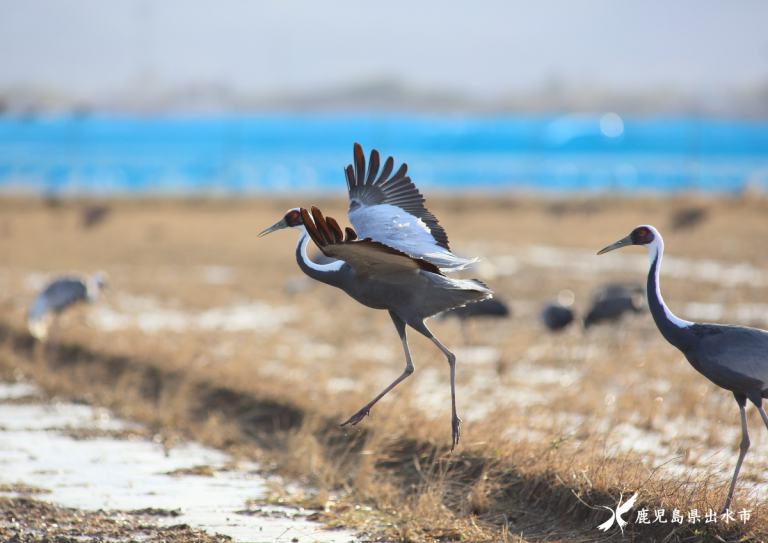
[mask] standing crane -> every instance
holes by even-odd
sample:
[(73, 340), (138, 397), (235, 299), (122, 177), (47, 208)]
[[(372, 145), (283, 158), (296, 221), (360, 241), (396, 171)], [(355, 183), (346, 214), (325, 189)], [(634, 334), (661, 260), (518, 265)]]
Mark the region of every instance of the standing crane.
[(661, 235), (654, 227), (645, 225), (634, 229), (630, 235), (601, 250), (598, 255), (629, 245), (646, 246), (650, 256), (650, 267), (647, 283), (647, 297), (650, 310), (658, 329), (666, 340), (681, 351), (693, 367), (716, 385), (732, 392), (740, 408), (742, 432), (740, 451), (727, 498), (722, 513), (729, 509), (740, 469), (750, 444), (745, 410), (747, 400), (751, 401), (757, 408), (768, 429), (768, 417), (762, 405), (763, 398), (768, 396), (768, 331), (743, 326), (693, 323), (676, 317), (665, 304), (662, 298), (659, 285), (659, 271), (664, 245)]
[[(443, 274), (462, 269), (474, 262), (456, 256), (450, 250), (446, 233), (434, 215), (424, 207), (424, 198), (406, 175), (408, 165), (404, 164), (390, 177), (394, 164), (392, 156), (387, 159), (379, 176), (380, 159), (377, 150), (371, 151), (367, 173), (365, 157), (361, 145), (354, 143), (354, 164), (345, 169), (350, 201), (348, 216), (354, 228), (346, 227), (344, 234), (334, 218), (324, 216), (317, 207), (290, 209), (278, 223), (260, 233), (259, 238), (280, 229), (296, 229), (301, 232), (295, 253), (298, 265), (309, 277), (339, 288), (364, 306), (388, 311), (403, 344), (406, 362), (405, 371), (377, 396), (341, 425), (357, 425), (381, 398), (414, 371), (407, 341), (406, 324), (429, 339), (446, 355), (449, 364), (452, 411), (452, 451), (459, 442), (461, 421), (457, 415), (455, 395), (455, 356), (430, 332), (424, 321), (437, 313), (492, 297), (492, 291), (477, 279), (458, 280), (447, 277)], [(306, 249), (311, 238), (324, 255), (338, 260), (328, 264), (317, 264), (308, 258)]]
[(28, 329), (31, 335), (37, 339), (43, 341), (47, 338), (50, 326), (63, 310), (79, 302), (84, 301), (92, 303), (98, 300), (100, 292), (107, 283), (107, 276), (105, 272), (98, 271), (90, 276), (68, 275), (55, 278), (39, 293), (32, 303), (28, 311), (27, 319)]

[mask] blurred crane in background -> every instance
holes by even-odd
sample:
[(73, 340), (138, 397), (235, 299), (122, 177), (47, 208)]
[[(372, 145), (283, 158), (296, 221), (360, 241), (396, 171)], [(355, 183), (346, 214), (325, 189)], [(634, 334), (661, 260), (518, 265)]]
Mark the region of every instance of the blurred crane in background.
[(458, 319), (460, 324), (465, 344), (471, 344), (467, 327), (469, 321), (481, 318), (505, 319), (510, 317), (511, 313), (508, 305), (499, 299), (494, 298), (491, 298), (472, 303), (446, 311), (437, 315), (435, 319), (440, 320), (452, 317)]
[[(345, 169), (350, 200), (348, 215), (354, 229), (347, 227), (344, 234), (334, 218), (326, 217), (314, 206), (309, 211), (303, 208), (290, 209), (279, 222), (262, 232), (259, 237), (284, 228), (298, 229), (301, 233), (296, 249), (297, 263), (304, 273), (315, 279), (343, 290), (358, 302), (371, 308), (388, 310), (403, 345), (406, 361), (405, 371), (382, 392), (341, 425), (357, 425), (382, 397), (414, 371), (407, 341), (406, 324), (427, 337), (445, 354), (449, 362), (452, 411), (452, 451), (459, 442), (461, 421), (457, 415), (455, 396), (455, 356), (437, 340), (424, 323), (425, 319), (447, 310), (491, 298), (493, 292), (476, 279), (461, 280), (448, 278), (443, 273), (463, 269), (474, 262), (456, 256), (450, 250), (446, 233), (433, 214), (424, 207), (424, 198), (406, 175), (407, 167), (405, 163), (390, 177), (395, 163), (391, 156), (387, 159), (379, 176), (380, 159), (376, 149), (371, 152), (367, 174), (365, 157), (361, 145), (354, 143), (354, 164)], [(308, 257), (306, 248), (311, 238), (326, 256), (337, 260), (327, 264), (317, 264)]]
[(768, 332), (743, 326), (695, 323), (680, 319), (671, 312), (663, 301), (659, 285), (659, 272), (664, 246), (662, 237), (654, 227), (645, 225), (636, 228), (626, 237), (601, 250), (598, 255), (629, 245), (646, 246), (650, 256), (650, 268), (647, 281), (648, 304), (657, 327), (666, 340), (681, 351), (693, 367), (716, 385), (732, 392), (740, 408), (742, 431), (742, 438), (739, 455), (727, 498), (722, 513), (729, 509), (740, 469), (750, 444), (745, 408), (748, 399), (756, 406), (768, 429), (768, 417), (762, 405), (763, 398), (768, 396)]
[(603, 322), (615, 322), (621, 319), (625, 314), (630, 312), (639, 313), (645, 308), (645, 294), (641, 285), (629, 285), (611, 284), (598, 289), (593, 297), (593, 305), (584, 319), (584, 328)]
[(570, 324), (574, 319), (574, 313), (571, 307), (575, 299), (574, 293), (571, 290), (565, 289), (559, 293), (556, 301), (546, 303), (543, 307), (539, 317), (543, 323), (550, 331), (557, 332), (562, 330)]
[(556, 332), (562, 330), (570, 324), (574, 319), (573, 311), (569, 308), (563, 306), (555, 302), (545, 304), (540, 316), (540, 317), (545, 326), (551, 331)]
[(68, 275), (55, 278), (36, 296), (28, 311), (27, 318), (28, 329), (31, 335), (37, 339), (43, 341), (47, 339), (50, 327), (56, 320), (61, 312), (67, 308), (79, 302), (87, 302), (92, 303), (98, 300), (100, 293), (107, 283), (107, 276), (105, 272), (97, 271), (89, 277), (84, 275)]

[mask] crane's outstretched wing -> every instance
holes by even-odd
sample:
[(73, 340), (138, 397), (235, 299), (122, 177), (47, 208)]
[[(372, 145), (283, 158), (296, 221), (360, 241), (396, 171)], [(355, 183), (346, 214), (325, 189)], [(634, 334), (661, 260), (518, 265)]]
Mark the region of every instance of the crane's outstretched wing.
[(363, 277), (378, 278), (423, 270), (440, 275), (440, 269), (434, 264), (424, 259), (416, 258), (396, 249), (368, 238), (361, 240), (357, 239), (357, 235), (352, 228), (347, 227), (345, 236), (337, 222), (331, 217), (324, 217), (318, 208), (312, 206), (311, 213), (304, 208), (299, 208), (307, 232), (321, 251), (327, 256), (344, 261), (352, 267), (355, 273)]
[(462, 269), (473, 262), (456, 256), (450, 252), (447, 234), (434, 215), (424, 207), (424, 198), (406, 174), (408, 166), (404, 163), (393, 176), (389, 177), (393, 169), (394, 161), (392, 157), (387, 158), (381, 173), (377, 178), (380, 163), (378, 151), (372, 149), (367, 175), (365, 158), (361, 145), (354, 143), (354, 166), (350, 165), (345, 169), (350, 201), (348, 216), (361, 238), (370, 238), (413, 256), (431, 261), (445, 271)]

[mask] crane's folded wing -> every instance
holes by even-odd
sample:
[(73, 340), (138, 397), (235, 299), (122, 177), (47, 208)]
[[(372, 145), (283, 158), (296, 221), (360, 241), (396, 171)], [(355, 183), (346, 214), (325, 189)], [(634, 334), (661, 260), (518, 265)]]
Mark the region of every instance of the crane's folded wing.
[(356, 274), (367, 277), (391, 276), (404, 273), (412, 273), (418, 270), (422, 270), (441, 275), (440, 269), (436, 264), (420, 258), (416, 258), (399, 250), (368, 238), (359, 240), (354, 230), (347, 228), (345, 236), (338, 224), (332, 217), (324, 217), (321, 211), (312, 205), (311, 213), (304, 208), (300, 208), (303, 223), (308, 233), (317, 246), (326, 256), (344, 261), (352, 267)]
[(337, 244), (326, 245), (320, 249), (328, 256), (344, 261), (352, 267), (356, 274), (371, 278), (395, 275), (419, 270), (423, 270), (440, 275), (440, 269), (434, 264), (425, 260), (412, 257), (398, 250), (367, 238), (367, 239), (344, 242)]

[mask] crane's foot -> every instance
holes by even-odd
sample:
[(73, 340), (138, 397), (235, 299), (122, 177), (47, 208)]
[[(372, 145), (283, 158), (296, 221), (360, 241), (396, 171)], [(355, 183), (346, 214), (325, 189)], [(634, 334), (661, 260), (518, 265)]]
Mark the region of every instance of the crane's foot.
[(354, 426), (362, 420), (366, 416), (370, 415), (370, 407), (366, 406), (360, 410), (351, 417), (345, 422), (339, 426), (343, 427), (347, 425), (350, 424)]
[(457, 416), (453, 414), (452, 423), (452, 444), (451, 451), (453, 451), (456, 445), (458, 445), (460, 439), (461, 431), (460, 423), (463, 421)]
[(720, 515), (724, 515), (730, 507), (732, 496), (729, 496), (726, 501), (721, 512), (720, 511)]

